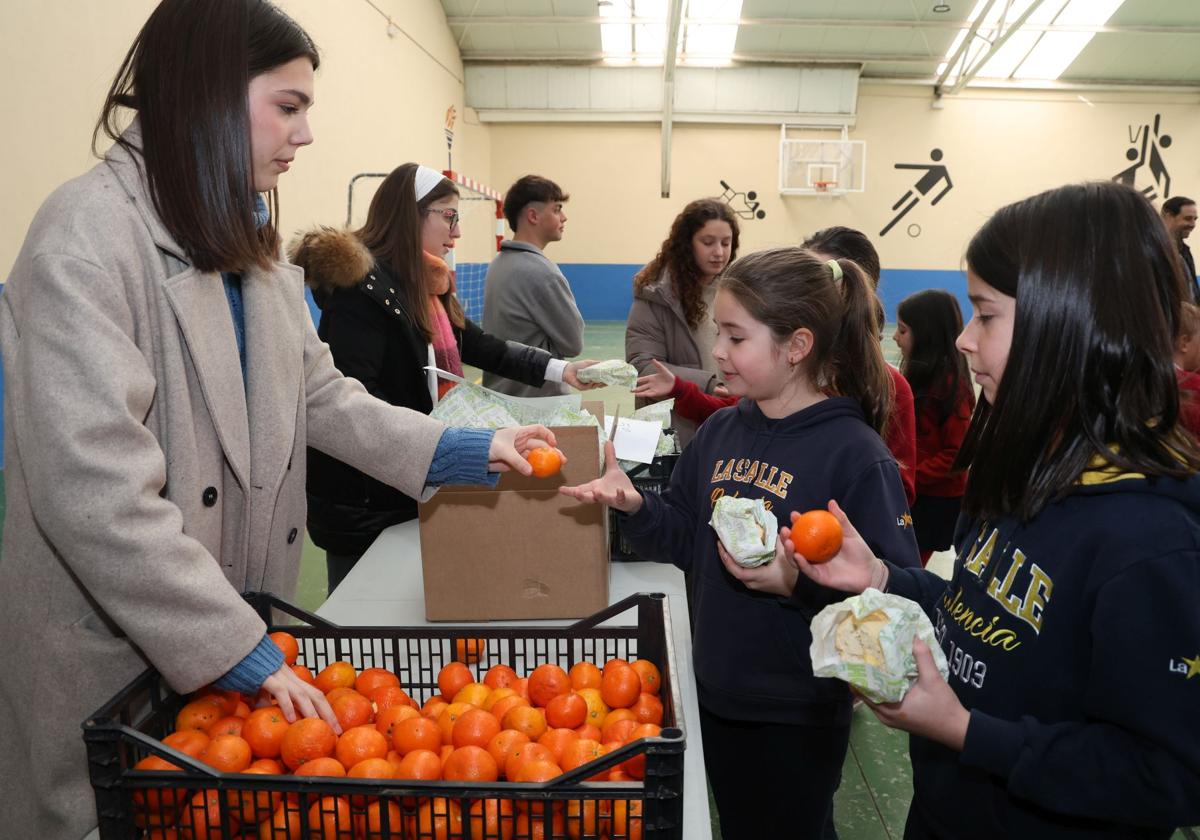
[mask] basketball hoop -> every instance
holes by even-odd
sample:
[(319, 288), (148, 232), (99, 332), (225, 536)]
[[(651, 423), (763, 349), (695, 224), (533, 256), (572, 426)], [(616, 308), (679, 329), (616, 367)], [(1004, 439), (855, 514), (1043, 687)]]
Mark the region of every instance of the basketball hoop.
[(816, 192), (825, 193), (829, 192), (830, 188), (837, 188), (837, 181), (827, 180), (818, 180), (813, 182), (813, 187)]

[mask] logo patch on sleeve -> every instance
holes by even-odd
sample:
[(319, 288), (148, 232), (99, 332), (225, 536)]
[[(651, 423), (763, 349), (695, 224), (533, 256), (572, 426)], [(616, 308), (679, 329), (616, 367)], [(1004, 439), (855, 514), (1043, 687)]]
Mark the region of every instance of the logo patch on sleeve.
[(906, 511), (903, 515), (896, 518), (896, 523), (898, 527), (903, 528), (911, 527), (913, 523), (911, 513)]
[(1174, 673), (1183, 674), (1187, 680), (1195, 676), (1200, 676), (1200, 653), (1193, 658), (1187, 658), (1183, 657), (1179, 660), (1171, 659), (1169, 663), (1169, 670)]

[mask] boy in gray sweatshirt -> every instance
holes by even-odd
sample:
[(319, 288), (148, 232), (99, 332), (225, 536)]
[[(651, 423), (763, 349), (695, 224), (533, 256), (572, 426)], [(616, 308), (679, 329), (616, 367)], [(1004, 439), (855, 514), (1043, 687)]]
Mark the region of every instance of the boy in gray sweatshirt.
[[(566, 279), (556, 264), (542, 253), (547, 244), (561, 240), (566, 220), (563, 204), (570, 197), (554, 182), (536, 175), (527, 175), (515, 182), (506, 193), (503, 212), (515, 235), (501, 244), (501, 249), (490, 265), (485, 280), (483, 327), (485, 331), (499, 338), (545, 349), (557, 358), (571, 358), (582, 353), (584, 323)], [(485, 372), (483, 382), (485, 387), (518, 397), (554, 396), (567, 393), (568, 389), (560, 383), (548, 382), (543, 387), (534, 387)]]

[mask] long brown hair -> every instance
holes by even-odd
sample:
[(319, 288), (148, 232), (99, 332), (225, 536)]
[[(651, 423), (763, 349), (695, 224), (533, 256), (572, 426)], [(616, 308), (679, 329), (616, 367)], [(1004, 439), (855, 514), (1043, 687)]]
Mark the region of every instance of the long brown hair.
[(965, 258), (971, 272), (1002, 294), (1016, 299), (1011, 346), (993, 403), (981, 397), (958, 457), (959, 465), (971, 465), (962, 508), (971, 516), (1032, 518), (1048, 504), (1069, 494), (1096, 458), (1123, 471), (1154, 477), (1186, 478), (1200, 471), (1200, 451), (1180, 423), (1180, 397), (1172, 355), (1188, 284), (1179, 253), (1152, 205), (1140, 192), (1113, 182), (1094, 182), (1053, 189), (1001, 208), (972, 238)]
[[(425, 213), (433, 202), (450, 195), (460, 195), (457, 187), (445, 177), (420, 200), (416, 200), (415, 181), (418, 163), (406, 163), (394, 169), (379, 186), (370, 203), (365, 224), (354, 233), (371, 252), (376, 260), (394, 273), (402, 288), (401, 295), (406, 313), (428, 342), (433, 339), (433, 325), (430, 317), (421, 232)], [(465, 315), (452, 289), (439, 297), (453, 325), (461, 329), (465, 326)]]
[(732, 232), (730, 263), (736, 259), (739, 242), (739, 228), (736, 216), (727, 204), (716, 199), (706, 198), (690, 202), (676, 217), (667, 236), (654, 259), (634, 277), (635, 290), (640, 290), (658, 280), (664, 270), (669, 272), (674, 293), (680, 303), (689, 326), (695, 330), (706, 315), (703, 297), (702, 275), (695, 261), (692, 244), (693, 237), (709, 221), (723, 221), (729, 224)]
[[(269, 267), (279, 253), (277, 192), (270, 193), (271, 223), (260, 228), (255, 224), (248, 90), (250, 79), (300, 57), (308, 58), (317, 70), (320, 55), (308, 34), (288, 16), (267, 0), (162, 0), (135, 39), (111, 85), (93, 134), (93, 153), (101, 132), (140, 158), (157, 215), (197, 269), (211, 271)], [(122, 108), (136, 111), (141, 130), (141, 148), (135, 148), (122, 134), (117, 117)]]
[(814, 346), (804, 363), (804, 371), (815, 389), (832, 396), (847, 396), (858, 401), (869, 424), (881, 433), (886, 426), (893, 402), (892, 384), (877, 336), (875, 314), (878, 303), (871, 283), (862, 269), (850, 259), (836, 259), (842, 278), (837, 280), (833, 267), (810, 251), (794, 246), (754, 252), (729, 265), (719, 280), (721, 290), (731, 293), (753, 318), (769, 327), (778, 342), (787, 342), (797, 329), (806, 328), (813, 333)]

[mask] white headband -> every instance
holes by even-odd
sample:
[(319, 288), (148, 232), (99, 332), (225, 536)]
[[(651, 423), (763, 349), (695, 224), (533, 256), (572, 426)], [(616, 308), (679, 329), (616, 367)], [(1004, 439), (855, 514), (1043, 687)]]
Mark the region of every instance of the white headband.
[(445, 177), (442, 173), (423, 165), (418, 165), (415, 175), (414, 182), (416, 199), (418, 202), (431, 192)]

